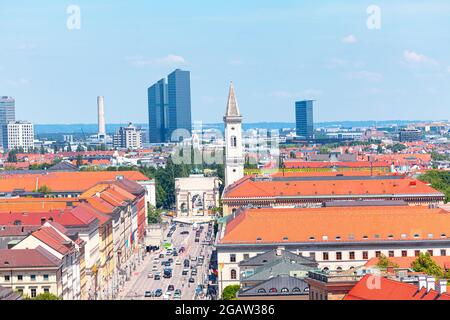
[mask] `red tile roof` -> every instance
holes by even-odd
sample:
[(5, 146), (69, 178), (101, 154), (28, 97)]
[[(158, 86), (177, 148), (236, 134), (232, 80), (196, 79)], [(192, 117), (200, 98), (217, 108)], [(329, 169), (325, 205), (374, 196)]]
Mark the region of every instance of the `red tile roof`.
[[(248, 209), (237, 213), (235, 219), (231, 217), (226, 226), (224, 238), (220, 240), (220, 244), (247, 243), (317, 242), (362, 241), (389, 241), (429, 239), (437, 240), (449, 238), (450, 222), (450, 213), (442, 209), (432, 209), (422, 206), (395, 206), (390, 207), (333, 207), (311, 208), (272, 208)], [(284, 240), (286, 236), (288, 240)]]
[(379, 176), (375, 179), (362, 177), (354, 177), (354, 179), (338, 179), (335, 177), (319, 177), (315, 180), (285, 180), (281, 179), (275, 180), (260, 180), (256, 181), (253, 177), (247, 176), (232, 185), (225, 190), (223, 199), (240, 198), (255, 198), (293, 196), (295, 197), (316, 196), (341, 196), (350, 195), (354, 196), (377, 195), (421, 195), (428, 194), (443, 196), (442, 193), (434, 189), (423, 182), (410, 178), (403, 177), (403, 178), (390, 179)]
[(0, 175), (0, 192), (10, 192), (16, 189), (23, 189), (28, 192), (32, 192), (44, 185), (54, 192), (83, 192), (101, 181), (110, 180), (114, 180), (120, 177), (134, 181), (146, 181), (151, 180), (138, 171), (125, 171), (121, 172), (105, 171), (99, 171), (97, 172), (51, 172), (43, 174), (11, 174), (13, 175), (4, 174)]
[(71, 241), (67, 240), (62, 236), (54, 229), (51, 227), (44, 226), (32, 233), (32, 236), (41, 241), (56, 251), (63, 255), (64, 255), (72, 251), (73, 245)]
[(356, 284), (344, 298), (344, 300), (450, 300), (450, 294), (444, 292), (441, 296), (436, 290), (430, 290), (428, 293), (425, 288), (419, 289), (417, 285), (405, 283), (382, 277), (378, 278), (380, 286), (374, 288), (373, 281), (373, 275), (366, 275)]
[(0, 249), (0, 269), (21, 268), (49, 267), (57, 267), (61, 264), (61, 260), (54, 256), (52, 254), (41, 247), (34, 249)]

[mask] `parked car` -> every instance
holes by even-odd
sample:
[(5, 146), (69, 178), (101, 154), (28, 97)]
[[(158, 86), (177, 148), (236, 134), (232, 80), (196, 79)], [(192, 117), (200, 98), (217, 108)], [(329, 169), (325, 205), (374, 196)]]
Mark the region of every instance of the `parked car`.
[(191, 261), (197, 261), (197, 257), (196, 256), (192, 256), (191, 259)]
[(178, 255), (177, 251), (173, 251), (172, 255), (174, 256), (178, 256)]
[(175, 289), (173, 285), (168, 285), (168, 287), (167, 291), (174, 291)]
[(176, 265), (181, 265), (181, 261), (177, 259), (175, 262)]
[(148, 273), (147, 278), (151, 279), (154, 278), (154, 277), (153, 273)]
[(171, 292), (166, 292), (164, 295), (163, 299), (166, 300), (170, 300), (171, 294)]
[(201, 241), (200, 240), (197, 236), (197, 238), (195, 238), (195, 242), (197, 243)]
[(189, 269), (185, 268), (184, 270), (183, 268), (182, 274), (183, 276), (187, 276), (189, 272)]
[(158, 269), (159, 268), (155, 265), (153, 265), (152, 270), (153, 271), (157, 271)]
[(175, 290), (173, 297), (174, 299), (179, 300), (181, 299), (181, 294), (182, 294), (180, 289), (176, 289), (178, 290)]
[(163, 293), (162, 289), (157, 289), (154, 294), (155, 297), (161, 297)]
[(189, 231), (185, 230), (187, 231), (183, 231), (179, 234), (184, 235), (188, 235), (189, 233)]
[(151, 291), (145, 291), (144, 296), (145, 297), (153, 297), (154, 295), (155, 294)]
[(189, 279), (189, 283), (194, 283), (195, 281), (196, 280), (192, 277), (190, 278)]
[(161, 276), (159, 275), (155, 275), (154, 278), (154, 280), (161, 280)]
[(164, 254), (162, 253), (160, 253), (159, 258), (162, 259), (164, 258)]

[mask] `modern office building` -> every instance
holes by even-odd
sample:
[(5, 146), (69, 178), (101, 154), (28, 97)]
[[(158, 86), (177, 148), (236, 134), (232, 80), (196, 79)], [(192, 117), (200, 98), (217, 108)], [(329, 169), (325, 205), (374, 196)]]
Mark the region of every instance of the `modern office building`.
[(302, 101), (298, 101), (295, 103), (296, 115), (296, 135), (308, 139), (313, 138), (314, 133), (313, 118), (313, 100), (306, 100)]
[(160, 80), (148, 89), (149, 132), (149, 143), (162, 143), (171, 141), (173, 132), (178, 129), (184, 129), (184, 132), (176, 133), (174, 140), (179, 141), (181, 136), (184, 138), (190, 137), (192, 130), (191, 107), (190, 82), (190, 72), (178, 69), (168, 75), (167, 83), (165, 79)]
[(168, 102), (167, 85), (165, 79), (160, 80), (148, 89), (148, 102), (149, 124), (149, 143), (161, 143), (167, 141), (166, 136), (168, 124)]
[(133, 149), (131, 150), (142, 149), (142, 138), (143, 132), (138, 128), (131, 123), (126, 127), (120, 127), (116, 134), (114, 135), (113, 140), (113, 144), (114, 148)]
[(12, 121), (13, 123), (15, 120), (15, 100), (11, 97), (6, 96), (2, 96), (0, 99), (0, 143), (2, 147), (6, 149), (8, 144), (7, 131), (7, 124)]
[(6, 129), (7, 143), (7, 149), (11, 149), (22, 148), (26, 152), (30, 151), (34, 146), (34, 128), (32, 123), (24, 121), (13, 121), (15, 122), (10, 122), (6, 125), (7, 131)]
[(404, 128), (399, 131), (399, 138), (400, 142), (407, 142), (420, 141), (422, 138), (422, 133), (419, 129), (413, 128)]
[(180, 134), (176, 134), (176, 137), (172, 137), (174, 130), (181, 129), (185, 130), (184, 134), (188, 135), (190, 137), (192, 131), (191, 108), (190, 81), (190, 72), (178, 69), (168, 75), (168, 108), (169, 112), (168, 114), (169, 118), (168, 125), (169, 132), (168, 132), (170, 140), (180, 140), (179, 138)]

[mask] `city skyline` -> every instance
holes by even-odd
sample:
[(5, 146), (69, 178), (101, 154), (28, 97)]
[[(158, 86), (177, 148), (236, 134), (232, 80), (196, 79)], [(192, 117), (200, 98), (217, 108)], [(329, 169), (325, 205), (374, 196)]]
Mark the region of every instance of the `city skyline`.
[[(0, 45), (0, 72), (1, 95), (15, 97), (18, 117), (42, 124), (61, 123), (94, 123), (96, 118), (95, 98), (102, 94), (106, 100), (106, 123), (132, 122), (145, 123), (147, 118), (146, 87), (178, 67), (191, 71), (192, 99), (192, 121), (201, 120), (206, 123), (219, 123), (226, 101), (228, 81), (235, 81), (242, 109), (249, 123), (263, 121), (292, 122), (295, 117), (295, 100), (316, 99), (315, 120), (319, 122), (346, 120), (408, 120), (424, 118), (450, 119), (450, 93), (447, 89), (450, 82), (449, 38), (441, 31), (449, 28), (450, 4), (443, 1), (431, 1), (427, 3), (399, 1), (394, 4), (379, 0), (382, 21), (380, 30), (371, 30), (366, 27), (368, 2), (345, 4), (328, 1), (318, 4), (312, 2), (286, 1), (281, 4), (267, 1), (242, 3), (232, 1), (209, 6), (179, 2), (175, 5), (142, 3), (125, 8), (113, 2), (93, 3), (77, 1), (81, 12), (81, 30), (67, 30), (67, 5), (43, 1), (38, 4), (28, 1), (1, 4), (0, 34), (4, 40)], [(123, 110), (127, 110), (127, 118), (123, 118)]]

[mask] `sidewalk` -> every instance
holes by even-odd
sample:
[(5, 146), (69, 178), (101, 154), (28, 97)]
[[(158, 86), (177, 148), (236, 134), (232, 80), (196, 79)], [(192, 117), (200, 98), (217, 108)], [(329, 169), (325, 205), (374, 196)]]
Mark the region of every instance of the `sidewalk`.
[[(131, 290), (135, 285), (139, 278), (136, 274), (140, 274), (144, 271), (146, 266), (150, 263), (151, 259), (155, 254), (159, 254), (158, 252), (155, 252), (151, 253), (145, 253), (145, 256), (143, 262), (142, 259), (140, 265), (136, 265), (136, 270), (132, 271), (131, 273), (130, 280), (125, 282), (124, 286), (119, 290), (119, 294), (118, 295), (117, 300), (128, 300), (133, 298)], [(138, 293), (139, 296), (143, 293)], [(132, 261), (134, 260), (129, 260)]]

